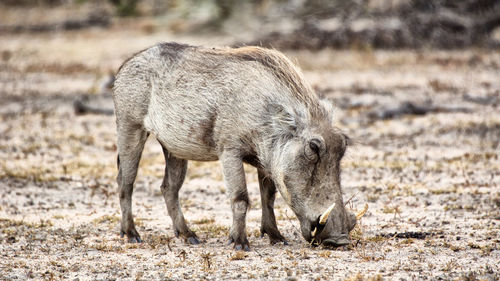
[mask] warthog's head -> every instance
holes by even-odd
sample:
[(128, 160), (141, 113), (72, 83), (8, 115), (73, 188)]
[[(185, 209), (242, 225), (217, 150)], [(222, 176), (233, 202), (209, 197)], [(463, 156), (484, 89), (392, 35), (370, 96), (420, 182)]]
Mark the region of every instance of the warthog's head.
[(346, 210), (343, 203), (340, 176), (341, 170), (340, 163), (349, 143), (349, 138), (333, 126), (330, 110), (324, 109), (322, 105), (315, 118), (311, 114), (292, 113), (283, 108), (279, 109), (273, 118), (274, 128), (279, 131), (274, 147), (271, 171), (274, 182), (282, 195), (300, 221), (302, 235), (309, 242), (331, 246), (340, 246), (349, 244), (348, 232), (353, 229), (356, 223), (356, 218), (354, 214)]

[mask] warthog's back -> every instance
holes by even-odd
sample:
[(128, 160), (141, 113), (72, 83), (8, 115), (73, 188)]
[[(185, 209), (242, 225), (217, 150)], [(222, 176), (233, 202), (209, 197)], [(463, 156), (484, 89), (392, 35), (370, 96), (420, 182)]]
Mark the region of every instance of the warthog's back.
[(272, 103), (287, 104), (301, 112), (317, 106), (317, 99), (309, 88), (302, 83), (303, 79), (293, 65), (283, 56), (277, 52), (254, 47), (234, 49), (218, 49), (195, 47), (173, 43), (163, 43), (141, 52), (125, 62), (119, 71), (115, 85), (114, 96), (117, 118), (127, 118), (154, 134), (169, 152), (180, 158), (195, 160), (217, 160), (221, 147), (240, 146), (242, 141), (248, 141), (247, 145), (251, 150), (252, 142), (257, 142), (263, 137), (262, 127), (268, 120), (267, 106)]

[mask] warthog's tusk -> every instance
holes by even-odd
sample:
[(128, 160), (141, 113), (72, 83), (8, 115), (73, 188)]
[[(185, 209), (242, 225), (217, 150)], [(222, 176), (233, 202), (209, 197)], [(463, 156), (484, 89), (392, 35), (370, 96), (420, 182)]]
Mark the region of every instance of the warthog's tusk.
[(334, 208), (336, 204), (334, 203), (320, 216), (319, 220), (319, 224), (321, 225), (325, 225), (329, 216), (331, 212)]

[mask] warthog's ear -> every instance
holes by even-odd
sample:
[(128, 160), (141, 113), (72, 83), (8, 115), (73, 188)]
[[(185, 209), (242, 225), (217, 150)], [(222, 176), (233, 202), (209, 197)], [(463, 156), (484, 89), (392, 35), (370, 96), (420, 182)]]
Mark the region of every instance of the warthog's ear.
[(344, 138), (345, 143), (347, 147), (350, 146), (351, 146), (355, 143), (354, 142), (347, 134), (343, 133), (342, 134)]
[(335, 108), (331, 101), (326, 99), (320, 99), (320, 104), (322, 107), (326, 116), (329, 118), (332, 123), (334, 122), (334, 118), (336, 109)]
[(273, 127), (279, 135), (292, 135), (296, 132), (299, 125), (296, 119), (296, 115), (295, 115), (289, 110), (283, 106), (278, 104), (273, 104), (268, 107)]

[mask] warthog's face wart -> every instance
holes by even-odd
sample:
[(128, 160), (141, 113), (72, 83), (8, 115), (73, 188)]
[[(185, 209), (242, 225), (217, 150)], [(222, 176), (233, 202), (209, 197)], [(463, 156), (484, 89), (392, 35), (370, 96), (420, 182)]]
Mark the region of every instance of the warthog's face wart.
[(347, 148), (349, 140), (347, 136), (341, 133), (328, 122), (324, 124), (318, 124), (312, 128), (306, 127), (301, 129), (291, 125), (292, 134), (278, 142), (273, 165), (273, 176), (280, 192), (297, 216), (300, 222), (302, 234), (306, 241), (333, 246), (341, 246), (349, 243), (348, 234), (354, 227), (356, 223), (355, 215), (345, 209), (343, 201), (340, 180), (340, 162)]

